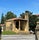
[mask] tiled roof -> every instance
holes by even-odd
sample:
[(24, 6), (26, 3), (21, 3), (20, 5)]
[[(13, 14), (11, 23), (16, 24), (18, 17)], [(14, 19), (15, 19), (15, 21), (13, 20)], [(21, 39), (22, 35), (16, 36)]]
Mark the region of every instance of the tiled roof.
[(6, 21), (17, 20), (25, 20), (27, 19), (17, 18), (14, 18), (10, 19), (6, 20)]
[(39, 16), (39, 14), (34, 14), (37, 16)]
[(4, 26), (6, 24), (0, 24), (0, 26)]

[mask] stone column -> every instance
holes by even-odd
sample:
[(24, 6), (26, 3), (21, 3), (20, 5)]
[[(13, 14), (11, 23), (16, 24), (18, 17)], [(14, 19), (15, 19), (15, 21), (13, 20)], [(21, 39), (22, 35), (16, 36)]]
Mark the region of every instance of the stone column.
[(20, 20), (19, 22), (19, 31), (20, 29)]
[(29, 32), (29, 13), (26, 13), (25, 16), (26, 21), (25, 30), (27, 32)]
[(29, 24), (28, 23), (30, 22), (26, 22), (25, 27), (26, 34), (27, 33), (29, 33)]
[(12, 25), (12, 30), (13, 32), (15, 28), (15, 24), (13, 20)]

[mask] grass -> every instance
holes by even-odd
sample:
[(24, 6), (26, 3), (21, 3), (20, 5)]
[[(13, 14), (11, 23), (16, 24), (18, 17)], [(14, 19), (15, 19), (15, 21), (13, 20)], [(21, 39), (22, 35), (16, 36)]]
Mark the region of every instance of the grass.
[(16, 34), (16, 32), (10, 31), (4, 31), (3, 30), (2, 35), (12, 35)]

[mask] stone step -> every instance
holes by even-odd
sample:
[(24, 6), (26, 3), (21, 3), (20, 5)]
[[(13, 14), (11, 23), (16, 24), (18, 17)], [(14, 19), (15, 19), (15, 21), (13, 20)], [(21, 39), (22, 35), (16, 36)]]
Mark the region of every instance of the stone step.
[(26, 34), (30, 34), (23, 31), (21, 31), (17, 34), (23, 34), (21, 35)]
[(2, 38), (1, 40), (35, 40), (35, 35), (2, 35), (1, 39)]

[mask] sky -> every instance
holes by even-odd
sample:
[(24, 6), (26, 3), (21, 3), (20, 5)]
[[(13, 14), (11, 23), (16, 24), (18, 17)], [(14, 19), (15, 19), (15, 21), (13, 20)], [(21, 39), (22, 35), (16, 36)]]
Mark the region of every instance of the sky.
[(4, 13), (4, 15), (9, 11), (11, 11), (19, 17), (19, 15), (27, 10), (33, 12), (33, 14), (39, 14), (39, 0), (0, 0), (0, 20), (1, 18), (2, 13)]

